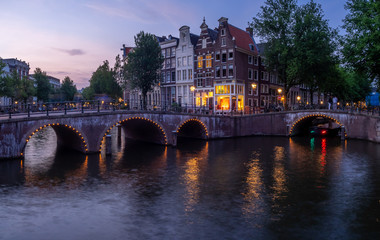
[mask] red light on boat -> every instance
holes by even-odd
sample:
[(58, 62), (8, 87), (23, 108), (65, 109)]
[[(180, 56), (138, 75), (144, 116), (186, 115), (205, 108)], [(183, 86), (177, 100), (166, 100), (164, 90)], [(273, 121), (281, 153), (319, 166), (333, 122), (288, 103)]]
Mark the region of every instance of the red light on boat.
[(328, 132), (326, 130), (322, 130), (321, 133), (322, 134), (326, 134)]

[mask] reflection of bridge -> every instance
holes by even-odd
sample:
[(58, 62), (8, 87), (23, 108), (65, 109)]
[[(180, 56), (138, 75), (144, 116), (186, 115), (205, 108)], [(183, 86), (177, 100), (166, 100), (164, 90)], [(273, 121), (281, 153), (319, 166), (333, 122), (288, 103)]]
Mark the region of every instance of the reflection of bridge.
[(100, 152), (105, 135), (115, 126), (120, 125), (124, 131), (127, 137), (167, 145), (176, 145), (178, 136), (205, 139), (210, 139), (256, 135), (266, 135), (289, 136), (299, 133), (308, 127), (313, 119), (322, 117), (330, 120), (341, 126), (344, 126), (345, 134), (348, 138), (355, 138), (368, 140), (380, 143), (380, 117), (361, 114), (353, 114), (341, 112), (326, 111), (296, 111), (237, 116), (228, 116), (206, 115), (171, 113), (162, 112), (124, 111), (119, 110), (107, 112), (91, 112), (44, 116), (38, 115), (28, 118), (28, 116), (9, 119), (0, 119), (0, 158), (10, 158), (21, 157), (28, 141), (37, 131), (49, 126), (55, 130), (59, 145), (77, 150), (86, 153)]

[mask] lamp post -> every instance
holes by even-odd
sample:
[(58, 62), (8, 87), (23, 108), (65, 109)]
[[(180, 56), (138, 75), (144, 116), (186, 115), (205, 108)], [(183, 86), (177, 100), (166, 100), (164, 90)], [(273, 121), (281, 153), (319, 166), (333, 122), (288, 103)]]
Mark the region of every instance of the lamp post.
[(194, 107), (195, 103), (194, 105), (195, 99), (194, 95), (195, 87), (196, 86), (191, 86), (190, 89), (192, 93), (192, 97), (193, 101), (192, 99), (193, 110), (194, 112)]
[[(251, 84), (253, 91), (256, 91), (257, 88), (257, 84), (256, 83), (253, 83)], [(252, 109), (252, 112), (253, 112), (253, 109)], [(254, 108), (252, 107), (252, 108)]]

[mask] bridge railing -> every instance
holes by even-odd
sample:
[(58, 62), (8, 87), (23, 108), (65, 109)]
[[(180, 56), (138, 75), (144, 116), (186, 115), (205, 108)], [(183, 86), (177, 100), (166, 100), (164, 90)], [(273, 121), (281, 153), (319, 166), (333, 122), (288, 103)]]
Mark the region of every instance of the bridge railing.
[[(235, 110), (214, 109), (209, 106), (197, 106), (189, 104), (168, 104), (164, 103), (158, 104), (147, 104), (146, 109), (143, 109), (141, 101), (132, 102), (130, 101), (125, 102), (111, 101), (93, 100), (91, 101), (73, 101), (59, 102), (33, 103), (23, 104), (19, 103), (6, 106), (0, 106), (0, 119), (13, 118), (17, 118), (36, 116), (64, 115), (94, 112), (105, 112), (122, 110), (125, 111), (154, 111), (191, 114), (208, 115), (236, 116), (251, 115), (272, 112), (285, 111), (281, 106), (269, 106), (264, 108), (247, 106), (243, 109)], [(349, 113), (356, 113), (380, 116), (380, 108), (376, 107), (360, 108), (347, 106), (338, 108), (334, 110), (329, 110), (324, 106), (298, 105), (293, 107), (288, 111), (305, 111), (312, 110), (335, 111)]]

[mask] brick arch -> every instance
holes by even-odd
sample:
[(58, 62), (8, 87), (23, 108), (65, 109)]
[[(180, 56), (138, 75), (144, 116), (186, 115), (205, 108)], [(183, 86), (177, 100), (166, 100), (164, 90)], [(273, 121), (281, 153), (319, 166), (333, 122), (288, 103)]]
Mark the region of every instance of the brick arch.
[(347, 136), (347, 129), (345, 125), (340, 121), (338, 119), (328, 115), (319, 113), (317, 114), (308, 114), (299, 118), (293, 122), (291, 127), (289, 130), (288, 135), (291, 136), (295, 127), (301, 123), (305, 120), (310, 118), (314, 118), (321, 117), (326, 118), (332, 120), (339, 125), (341, 126), (339, 127), (345, 127), (343, 128), (344, 132), (346, 138)]
[(97, 144), (99, 151), (101, 151), (101, 147), (103, 143), (104, 139), (105, 136), (118, 124), (124, 124), (132, 120), (140, 120), (145, 121), (151, 124), (157, 128), (162, 134), (163, 139), (163, 143), (164, 145), (168, 145), (168, 140), (167, 133), (164, 128), (161, 124), (148, 118), (142, 117), (130, 117), (126, 118), (106, 127), (103, 131), (103, 133), (100, 137), (97, 142)]
[(196, 123), (196, 125), (200, 126), (201, 129), (203, 129), (203, 134), (202, 138), (205, 139), (207, 139), (209, 137), (209, 133), (206, 125), (200, 120), (196, 118), (189, 118), (189, 119), (182, 121), (176, 128), (177, 136), (180, 136), (181, 130), (182, 129), (183, 129), (187, 126), (192, 123)]
[(80, 146), (71, 146), (72, 149), (77, 150), (83, 153), (87, 153), (89, 152), (88, 147), (88, 140), (86, 136), (78, 129), (77, 129), (71, 125), (66, 124), (58, 122), (52, 122), (54, 123), (40, 124), (36, 125), (38, 126), (34, 126), (29, 130), (27, 132), (22, 138), (21, 141), (22, 141), (21, 154), (19, 155), (23, 156), (25, 151), (26, 146), (29, 141), (34, 134), (39, 131), (47, 127), (52, 127), (56, 134), (58, 139), (62, 137), (61, 135), (63, 135), (58, 131), (62, 130), (67, 133), (73, 135), (77, 139), (73, 142), (71, 142), (71, 144), (76, 142), (80, 144)]

